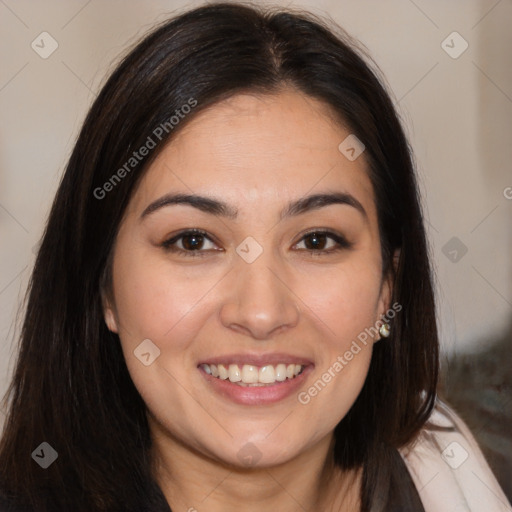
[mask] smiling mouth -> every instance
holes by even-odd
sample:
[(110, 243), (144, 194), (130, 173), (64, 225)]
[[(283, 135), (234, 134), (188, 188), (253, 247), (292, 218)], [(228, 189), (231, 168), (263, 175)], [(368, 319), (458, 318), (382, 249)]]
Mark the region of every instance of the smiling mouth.
[(228, 380), (232, 383), (244, 387), (258, 387), (275, 385), (295, 378), (304, 371), (305, 365), (280, 363), (276, 365), (266, 365), (262, 366), (229, 364), (202, 364), (198, 366), (207, 374), (220, 380)]

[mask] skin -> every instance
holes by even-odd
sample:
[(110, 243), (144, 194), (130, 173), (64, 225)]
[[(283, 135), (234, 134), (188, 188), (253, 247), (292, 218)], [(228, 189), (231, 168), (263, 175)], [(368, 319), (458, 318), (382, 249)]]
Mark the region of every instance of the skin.
[[(128, 370), (147, 407), (154, 448), (154, 474), (173, 510), (260, 511), (263, 506), (282, 511), (312, 510), (359, 510), (360, 471), (342, 472), (333, 466), (330, 454), (334, 429), (355, 401), (367, 376), (374, 338), (306, 405), (299, 403), (296, 393), (272, 405), (238, 405), (214, 392), (196, 366), (209, 357), (242, 352), (284, 352), (308, 358), (316, 365), (299, 391), (307, 390), (351, 345), (361, 331), (373, 325), (388, 310), (391, 291), (390, 279), (383, 277), (376, 207), (364, 154), (351, 163), (337, 147), (351, 133), (337, 122), (324, 104), (289, 88), (272, 95), (239, 94), (199, 113), (180, 130), (147, 170), (128, 206), (114, 246), (112, 295), (103, 302), (107, 327), (119, 334)], [(238, 210), (236, 219), (218, 217), (188, 205), (169, 205), (140, 218), (149, 204), (170, 192), (203, 195), (222, 200)], [(319, 192), (341, 192), (350, 194), (364, 207), (365, 215), (351, 205), (334, 204), (282, 219), (278, 215), (288, 202)], [(201, 255), (190, 256), (166, 250), (161, 244), (184, 229), (200, 228), (212, 236), (202, 239)], [(342, 234), (353, 246), (324, 254), (312, 254), (305, 233), (316, 227)], [(235, 248), (249, 235), (263, 247), (263, 253), (250, 265), (236, 253)], [(160, 356), (149, 366), (142, 365), (133, 352), (143, 339), (150, 339), (160, 350)], [(236, 456), (249, 441), (257, 447), (261, 458), (249, 469)], [(316, 250), (337, 247), (336, 242), (328, 237)], [(182, 237), (174, 246), (178, 248), (190, 247)]]

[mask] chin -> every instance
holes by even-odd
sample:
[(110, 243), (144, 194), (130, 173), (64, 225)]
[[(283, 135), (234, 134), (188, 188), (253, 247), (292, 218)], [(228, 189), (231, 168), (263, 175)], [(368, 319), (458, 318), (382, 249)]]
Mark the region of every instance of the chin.
[(246, 437), (246, 440), (229, 440), (229, 444), (223, 452), (219, 453), (217, 444), (214, 455), (224, 464), (235, 467), (238, 469), (263, 469), (277, 466), (283, 464), (300, 455), (300, 453), (306, 450), (306, 446), (297, 442), (291, 442), (290, 436), (283, 435), (277, 436), (271, 441), (263, 436), (259, 439), (255, 439), (254, 435)]

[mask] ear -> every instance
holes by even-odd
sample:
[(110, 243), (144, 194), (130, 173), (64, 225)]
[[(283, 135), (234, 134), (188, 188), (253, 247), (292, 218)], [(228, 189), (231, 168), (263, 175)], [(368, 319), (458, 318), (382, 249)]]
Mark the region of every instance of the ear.
[(106, 324), (108, 328), (111, 332), (118, 333), (118, 328), (117, 315), (113, 301), (103, 289), (101, 295), (104, 318)]
[(386, 276), (384, 278), (381, 286), (381, 290), (378, 307), (378, 318), (379, 320), (384, 316), (391, 306), (391, 301), (393, 294), (393, 290), (394, 278), (397, 272), (398, 267), (400, 258), (400, 249), (396, 249), (394, 252), (392, 262), (392, 269), (389, 269)]

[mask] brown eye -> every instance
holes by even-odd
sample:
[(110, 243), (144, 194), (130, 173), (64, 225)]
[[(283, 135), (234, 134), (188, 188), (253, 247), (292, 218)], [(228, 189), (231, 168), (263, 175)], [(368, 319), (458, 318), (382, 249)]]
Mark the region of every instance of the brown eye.
[(325, 233), (311, 233), (304, 238), (306, 247), (309, 250), (313, 250), (317, 249), (324, 250), (328, 238)]
[[(180, 233), (161, 244), (166, 251), (180, 253), (186, 256), (204, 256), (205, 251), (218, 250), (206, 232), (199, 230), (188, 230)], [(208, 248), (208, 243), (212, 245)]]
[(335, 252), (345, 248), (350, 248), (352, 245), (342, 236), (332, 232), (326, 231), (315, 230), (303, 236), (300, 243), (304, 242), (305, 248), (308, 252), (318, 254)]
[(182, 236), (182, 245), (185, 250), (192, 250), (201, 249), (204, 243), (205, 237), (201, 234), (197, 234), (193, 233), (195, 234), (190, 234)]

